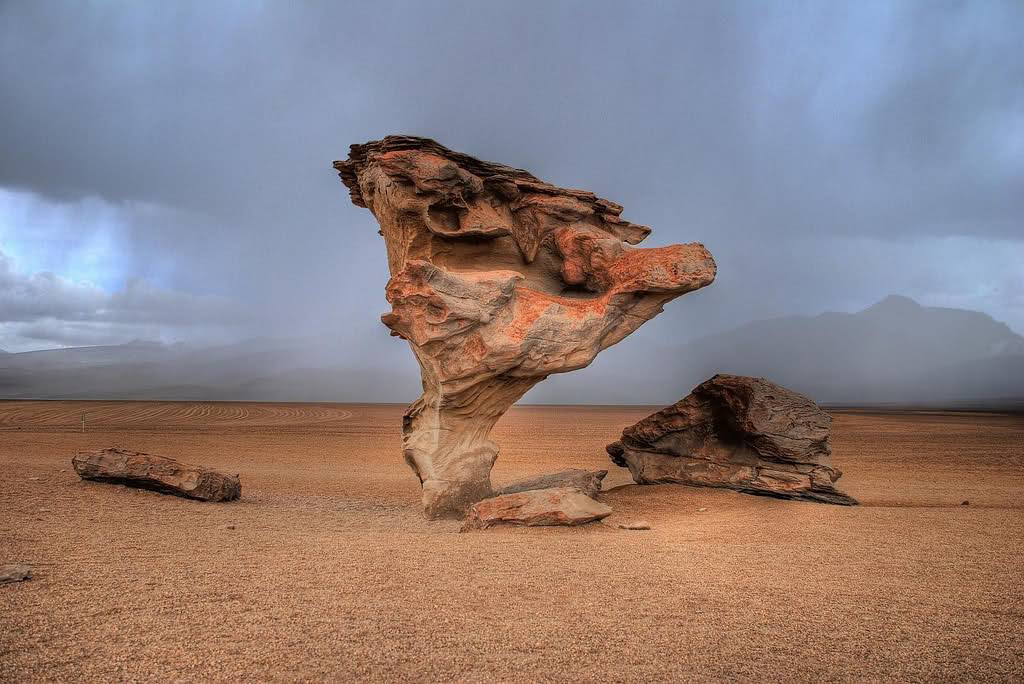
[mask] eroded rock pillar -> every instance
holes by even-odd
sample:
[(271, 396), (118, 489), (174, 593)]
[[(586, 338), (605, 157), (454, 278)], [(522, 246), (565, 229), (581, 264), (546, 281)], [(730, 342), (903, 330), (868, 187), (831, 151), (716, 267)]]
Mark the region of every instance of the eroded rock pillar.
[(615, 344), (662, 310), (663, 303), (713, 282), (716, 267), (711, 256), (699, 242), (651, 249), (632, 248), (651, 231), (620, 218), (622, 207), (585, 191), (560, 188), (539, 180), (527, 172), (454, 152), (429, 139), (390, 135), (382, 140), (352, 146), (348, 159), (334, 163), (355, 204), (369, 209), (377, 219), (386, 244), (391, 277), (385, 293), (393, 309), (381, 318), (394, 334), (408, 341), (421, 367), (423, 394), (406, 412), (403, 425), (404, 457), (422, 482), (424, 511), (429, 515), (461, 514), (470, 504), (491, 494), (489, 475), (499, 449), (487, 436), (499, 417), (534, 385), (551, 374), (585, 368), (601, 350)]

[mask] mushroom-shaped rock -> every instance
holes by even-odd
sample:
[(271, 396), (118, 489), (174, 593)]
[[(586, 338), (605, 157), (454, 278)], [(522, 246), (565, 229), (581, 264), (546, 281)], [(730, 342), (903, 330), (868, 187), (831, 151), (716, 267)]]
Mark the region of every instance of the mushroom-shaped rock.
[(830, 465), (830, 439), (831, 417), (808, 398), (764, 379), (720, 374), (699, 385), (687, 397), (625, 429), (620, 441), (608, 445), (607, 450), (616, 465), (628, 468), (638, 484), (677, 483), (696, 486), (725, 487), (749, 493), (854, 506), (858, 501), (836, 489), (834, 485), (842, 473)]
[(709, 252), (699, 243), (644, 249), (630, 247), (648, 236), (649, 229), (620, 218), (622, 207), (586, 191), (563, 189), (539, 180), (526, 171), (475, 159), (422, 137), (393, 136), (351, 148), (349, 159), (333, 163), (356, 205), (369, 209), (377, 219), (386, 247), (391, 278), (385, 291), (392, 310), (381, 317), (393, 334), (408, 341), (421, 367), (423, 395), (408, 408), (403, 421), (404, 458), (422, 482), (424, 511), (431, 516), (462, 514), (470, 504), (491, 495), (490, 471), (499, 449), (487, 436), (498, 418), (531, 387), (551, 374), (584, 368), (603, 349), (618, 342), (661, 311), (667, 301), (713, 282), (716, 266)]

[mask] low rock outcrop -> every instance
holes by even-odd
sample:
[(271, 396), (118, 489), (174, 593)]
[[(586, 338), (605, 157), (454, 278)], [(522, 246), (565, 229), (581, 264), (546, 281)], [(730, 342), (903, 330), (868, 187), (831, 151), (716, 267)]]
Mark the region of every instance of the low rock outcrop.
[(408, 341), (421, 368), (423, 395), (408, 408), (402, 425), (404, 458), (420, 479), (424, 511), (431, 516), (462, 514), (470, 504), (492, 495), (490, 472), (499, 448), (487, 437), (498, 418), (533, 386), (550, 375), (588, 366), (599, 352), (624, 338), (660, 312), (667, 301), (712, 283), (717, 268), (709, 252), (699, 243), (644, 249), (633, 249), (651, 230), (620, 218), (622, 207), (589, 192), (556, 187), (523, 170), (480, 160), (448, 149), (430, 139), (390, 135), (382, 140), (351, 146), (348, 159), (334, 164), (355, 205), (369, 209), (378, 221), (386, 247), (391, 277), (385, 295), (393, 310), (381, 317), (393, 334)]
[(687, 397), (625, 429), (621, 440), (609, 445), (606, 450), (617, 465), (629, 468), (634, 480), (641, 484), (667, 483), (730, 488), (743, 492), (845, 505), (856, 505), (856, 500), (837, 490), (834, 484), (842, 473), (830, 465), (830, 440), (831, 417), (808, 398), (761, 378), (719, 374), (699, 385)]
[(607, 470), (590, 471), (581, 469), (569, 469), (558, 472), (542, 475), (513, 482), (501, 488), (497, 493), (500, 495), (517, 493), (532, 490), (565, 487), (577, 489), (590, 497), (596, 497), (602, 489), (602, 482), (608, 472)]
[(14, 583), (31, 579), (32, 575), (32, 567), (26, 564), (17, 563), (11, 564), (0, 565), (0, 584)]
[(240, 498), (241, 486), (238, 475), (229, 475), (200, 466), (186, 464), (170, 458), (117, 448), (110, 448), (96, 451), (79, 453), (71, 460), (75, 470), (82, 479), (119, 484), (205, 501), (229, 501)]
[(574, 487), (558, 487), (507, 494), (482, 500), (471, 506), (461, 531), (486, 528), (498, 525), (545, 526), (565, 525), (571, 526), (584, 524), (605, 518), (613, 512), (610, 507), (593, 499)]
[(651, 524), (645, 520), (635, 520), (631, 521), (618, 523), (617, 526), (619, 529), (635, 531), (651, 530)]

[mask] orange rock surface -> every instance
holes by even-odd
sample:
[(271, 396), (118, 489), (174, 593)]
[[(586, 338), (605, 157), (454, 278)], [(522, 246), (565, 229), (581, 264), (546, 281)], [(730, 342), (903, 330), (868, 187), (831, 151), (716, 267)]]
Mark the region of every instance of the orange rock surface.
[(386, 246), (391, 278), (385, 292), (393, 310), (381, 317), (392, 333), (408, 341), (421, 367), (424, 393), (406, 412), (403, 425), (405, 459), (422, 482), (424, 511), (430, 516), (461, 515), (471, 504), (493, 494), (489, 476), (499, 448), (487, 437), (498, 418), (533, 386), (551, 374), (584, 368), (601, 350), (615, 344), (662, 311), (665, 302), (712, 283), (717, 269), (710, 253), (699, 243), (648, 249), (633, 249), (651, 230), (620, 218), (622, 207), (589, 192), (555, 187), (521, 170), (456, 153), (429, 139), (390, 135), (382, 140), (351, 147), (349, 158), (334, 164), (357, 206), (366, 207), (377, 217)]
[(498, 525), (539, 526), (566, 526), (579, 525), (600, 520), (612, 514), (610, 507), (591, 498), (575, 487), (556, 487), (506, 494), (482, 500), (471, 506), (461, 531), (489, 528)]

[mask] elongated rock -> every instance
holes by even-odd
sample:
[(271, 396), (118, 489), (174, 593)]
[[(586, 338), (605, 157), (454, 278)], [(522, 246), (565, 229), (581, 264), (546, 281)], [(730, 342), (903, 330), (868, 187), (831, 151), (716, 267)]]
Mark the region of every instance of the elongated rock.
[(204, 501), (227, 501), (238, 499), (241, 493), (239, 476), (226, 474), (200, 466), (183, 463), (170, 458), (117, 448), (109, 448), (91, 452), (80, 452), (71, 460), (75, 470), (82, 479), (126, 485)]
[(599, 520), (613, 513), (611, 508), (589, 497), (574, 487), (560, 487), (547, 489), (531, 490), (484, 499), (470, 507), (461, 531), (486, 528), (498, 525), (545, 526), (565, 525), (572, 526)]
[(585, 191), (566, 189), (543, 182), (526, 171), (484, 161), (448, 149), (430, 139), (390, 135), (382, 140), (351, 147), (348, 159), (333, 163), (356, 205), (372, 211), (385, 242), (391, 278), (385, 292), (392, 309), (381, 318), (394, 335), (407, 340), (421, 368), (423, 395), (408, 408), (402, 425), (404, 457), (421, 481), (423, 510), (430, 516), (462, 514), (471, 503), (492, 495), (490, 472), (499, 448), (487, 437), (498, 418), (533, 386), (549, 375), (587, 367), (601, 350), (615, 344), (660, 312), (667, 301), (711, 283), (717, 269), (709, 252), (698, 243), (647, 249), (633, 249), (651, 230), (620, 218), (623, 207)]
[(26, 564), (16, 563), (10, 564), (0, 565), (0, 585), (24, 581), (32, 578), (32, 567)]
[(602, 482), (608, 472), (607, 470), (590, 471), (581, 469), (567, 469), (565, 470), (516, 481), (501, 488), (498, 493), (499, 495), (516, 493), (531, 490), (565, 487), (574, 488), (591, 497), (596, 497), (602, 488)]
[(629, 468), (634, 480), (639, 484), (678, 483), (696, 486), (724, 487), (750, 493), (855, 506), (856, 500), (837, 490), (834, 484), (842, 473), (830, 465), (830, 439), (831, 417), (808, 398), (761, 378), (720, 374), (702, 383), (687, 397), (625, 429), (621, 440), (607, 446), (607, 450), (615, 464)]

